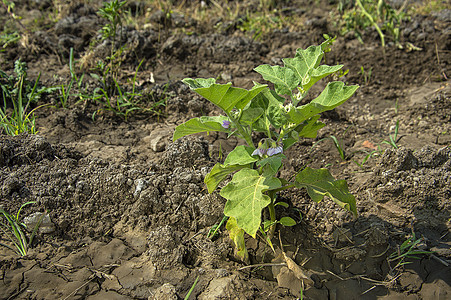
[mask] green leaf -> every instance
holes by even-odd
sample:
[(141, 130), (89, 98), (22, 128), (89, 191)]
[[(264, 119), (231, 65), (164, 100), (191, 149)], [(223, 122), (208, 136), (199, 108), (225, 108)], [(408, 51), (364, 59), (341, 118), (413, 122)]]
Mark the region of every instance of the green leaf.
[(264, 111), (262, 108), (258, 107), (256, 108), (248, 108), (243, 111), (241, 115), (240, 122), (241, 124), (245, 124), (250, 126), (254, 123), (263, 115)]
[(282, 154), (278, 154), (280, 155), (276, 155), (265, 158), (257, 162), (257, 165), (261, 167), (263, 167), (267, 165), (271, 170), (272, 172), (270, 173), (276, 174), (279, 170), (282, 165), (282, 160), (287, 157), (286, 156)]
[(232, 87), (232, 83), (222, 84), (218, 84), (214, 83), (214, 79), (200, 79), (202, 78), (195, 79), (187, 78), (182, 81), (197, 93), (222, 109), (227, 113), (230, 113), (233, 108), (243, 109), (250, 101), (264, 89), (266, 88), (266, 85), (256, 85), (250, 90)]
[(344, 65), (338, 65), (332, 66), (322, 65), (318, 67), (318, 68), (310, 70), (302, 81), (301, 83), (303, 90), (307, 91), (312, 86), (321, 79), (327, 76), (340, 70), (343, 66)]
[(279, 221), (279, 223), (283, 225), (283, 226), (292, 227), (290, 226), (295, 226), (297, 224), (295, 220), (290, 217), (282, 217)]
[(238, 146), (228, 154), (227, 158), (225, 159), (224, 166), (241, 165), (247, 165), (254, 162), (259, 160), (251, 155), (254, 150), (254, 148), (243, 145), (239, 145), (241, 146)]
[(224, 116), (206, 117), (204, 116), (199, 118), (194, 118), (176, 127), (173, 136), (173, 141), (174, 141), (184, 136), (197, 133), (204, 132), (217, 131), (224, 132), (228, 132), (230, 131), (222, 126), (222, 121), (229, 119)]
[(325, 111), (331, 110), (340, 105), (350, 98), (358, 88), (356, 85), (352, 86), (345, 86), (343, 82), (339, 81), (329, 83), (320, 95), (308, 104), (298, 107), (291, 109), (288, 114), (292, 123), (299, 124), (312, 117), (317, 114), (321, 113)]
[(275, 128), (279, 128), (287, 122), (287, 120), (283, 106), (285, 99), (276, 94), (275, 92), (267, 88), (254, 98), (250, 105), (251, 108), (259, 108), (263, 109), (265, 113), (253, 124), (253, 130), (261, 132), (268, 132), (270, 125), (274, 126)]
[(331, 199), (341, 207), (351, 212), (357, 217), (356, 202), (355, 198), (349, 191), (345, 180), (335, 180), (327, 169), (317, 169), (317, 170), (307, 167), (300, 172), (299, 172), (294, 183), (299, 188), (306, 188), (309, 195), (314, 202), (319, 202), (326, 196), (330, 197)]
[[(318, 67), (324, 55), (325, 50), (329, 48), (331, 44), (331, 40), (329, 39), (318, 46), (311, 46), (306, 49), (297, 48), (296, 54), (294, 58), (286, 58), (282, 59), (285, 66), (293, 70), (297, 77), (301, 85), (305, 91), (309, 89), (312, 85), (320, 79), (342, 68), (342, 66), (332, 66), (334, 67), (324, 66)], [(317, 67), (318, 69), (314, 71)]]
[(230, 174), (241, 169), (249, 167), (249, 165), (233, 165), (225, 166), (219, 163), (218, 162), (206, 176), (205, 175), (204, 181), (207, 186), (208, 192), (211, 193), (215, 190), (216, 190), (217, 186)]
[(217, 81), (213, 78), (207, 78), (209, 79), (200, 78), (194, 79), (188, 78), (186, 78), (181, 81), (186, 84), (190, 87), (190, 89), (194, 90), (198, 88), (207, 88), (209, 87)]
[(284, 207), (287, 208), (289, 207), (288, 203), (284, 202), (278, 202), (273, 205), (275, 206), (279, 206), (279, 205)]
[(228, 200), (224, 209), (224, 215), (236, 218), (238, 226), (246, 231), (250, 235), (255, 238), (261, 222), (261, 213), (262, 209), (269, 205), (271, 201), (270, 196), (263, 194), (266, 190), (275, 189), (281, 186), (281, 182), (276, 178), (272, 176), (266, 177), (262, 175), (256, 170), (245, 168), (234, 174), (232, 181), (220, 191), (220, 195)]
[(297, 87), (301, 79), (297, 77), (294, 71), (286, 67), (265, 65), (261, 65), (253, 69), (257, 72), (262, 75), (264, 79), (273, 83), (275, 88), (276, 93), (280, 95), (291, 95), (293, 90)]
[(236, 254), (245, 262), (249, 263), (249, 259), (247, 249), (245, 245), (244, 234), (244, 230), (239, 227), (235, 218), (231, 217), (230, 217), (226, 225), (226, 229), (229, 231), (229, 235), (230, 239), (234, 242)]

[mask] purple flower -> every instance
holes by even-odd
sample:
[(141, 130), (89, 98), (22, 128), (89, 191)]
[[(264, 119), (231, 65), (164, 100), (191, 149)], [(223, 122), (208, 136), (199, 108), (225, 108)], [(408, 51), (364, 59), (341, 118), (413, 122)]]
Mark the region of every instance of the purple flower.
[(222, 127), (226, 129), (228, 129), (230, 125), (231, 122), (227, 120), (224, 120), (222, 123)]
[(252, 154), (253, 155), (260, 155), (258, 156), (263, 157), (266, 153), (266, 149), (258, 148), (254, 150)]
[(282, 146), (280, 146), (273, 148), (269, 148), (266, 153), (267, 153), (268, 156), (272, 156), (283, 152), (283, 150)]

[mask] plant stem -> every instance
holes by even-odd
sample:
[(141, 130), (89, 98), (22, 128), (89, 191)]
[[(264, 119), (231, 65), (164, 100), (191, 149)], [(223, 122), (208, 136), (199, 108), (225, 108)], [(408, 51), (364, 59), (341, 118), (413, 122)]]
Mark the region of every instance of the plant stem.
[(276, 225), (274, 222), (276, 221), (275, 206), (274, 205), (275, 199), (274, 199), (276, 194), (274, 191), (270, 191), (269, 190), (268, 195), (271, 199), (271, 203), (268, 206), (269, 213), (270, 215), (271, 223), (274, 223), (273, 226), (272, 224), (268, 233), (268, 238), (270, 241), (273, 237), (275, 232), (276, 226)]
[(381, 30), (377, 24), (374, 20), (372, 16), (366, 11), (360, 0), (356, 0), (356, 4), (359, 6), (362, 11), (362, 12), (370, 21), (375, 28), (379, 35), (380, 35), (382, 47), (385, 48), (385, 42), (384, 35)]
[(238, 131), (242, 137), (247, 143), (250, 147), (254, 147), (254, 145), (251, 137), (241, 125), (241, 124), (234, 119), (229, 113), (225, 112), (228, 118), (233, 122), (236, 127)]

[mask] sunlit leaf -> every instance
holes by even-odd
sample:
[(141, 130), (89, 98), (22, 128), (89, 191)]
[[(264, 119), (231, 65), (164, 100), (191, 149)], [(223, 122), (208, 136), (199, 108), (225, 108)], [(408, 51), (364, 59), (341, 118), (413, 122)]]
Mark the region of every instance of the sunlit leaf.
[(252, 156), (252, 152), (254, 151), (254, 148), (242, 145), (240, 145), (230, 152), (225, 160), (224, 164), (225, 166), (238, 165), (247, 165), (254, 162), (258, 160), (258, 159)]
[(244, 108), (256, 95), (266, 88), (266, 85), (256, 85), (250, 90), (233, 87), (231, 83), (223, 84), (218, 84), (214, 83), (214, 79), (195, 79), (187, 78), (182, 81), (187, 84), (197, 93), (222, 109), (227, 113), (230, 113), (233, 108), (236, 107), (240, 109)]
[(221, 190), (220, 194), (228, 200), (224, 209), (224, 215), (236, 218), (238, 226), (246, 231), (247, 233), (255, 238), (257, 232), (260, 226), (261, 220), (261, 213), (262, 209), (269, 205), (271, 201), (270, 196), (263, 194), (266, 190), (275, 189), (281, 186), (281, 182), (276, 178), (272, 176), (266, 177), (262, 175), (256, 170), (246, 168), (241, 170), (234, 175), (231, 182)]
[(300, 79), (296, 75), (294, 71), (286, 67), (265, 65), (261, 65), (253, 69), (257, 72), (262, 75), (264, 79), (273, 83), (275, 88), (276, 93), (280, 95), (291, 95), (293, 90), (299, 85)]
[(355, 197), (349, 192), (346, 181), (344, 180), (335, 180), (327, 169), (312, 169), (307, 167), (297, 174), (295, 184), (299, 188), (306, 188), (309, 195), (314, 202), (319, 202), (326, 196), (330, 197), (331, 199), (341, 207), (351, 212), (356, 216), (357, 214)]
[(199, 118), (194, 118), (176, 127), (173, 136), (173, 141), (174, 141), (184, 136), (197, 133), (204, 132), (217, 131), (222, 132), (226, 132), (230, 131), (222, 126), (222, 121), (229, 119), (224, 116), (206, 117), (204, 116)]
[(325, 111), (331, 110), (340, 105), (350, 98), (358, 88), (356, 85), (352, 86), (346, 86), (342, 81), (330, 82), (319, 96), (309, 103), (302, 106), (291, 109), (288, 113), (291, 122), (298, 124), (312, 117), (317, 114), (321, 113)]

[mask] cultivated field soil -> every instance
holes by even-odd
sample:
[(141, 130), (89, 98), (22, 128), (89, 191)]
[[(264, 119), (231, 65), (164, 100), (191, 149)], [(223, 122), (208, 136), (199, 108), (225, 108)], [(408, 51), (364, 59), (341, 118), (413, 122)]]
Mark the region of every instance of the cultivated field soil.
[[(0, 21), (6, 31), (17, 30), (22, 38), (0, 50), (0, 69), (10, 75), (14, 75), (14, 63), (18, 58), (27, 63), (29, 81), (33, 83), (41, 73), (40, 85), (50, 87), (68, 83), (70, 79), (69, 60), (71, 47), (74, 54), (74, 70), (79, 79), (85, 73), (80, 87), (75, 84), (65, 108), (60, 107), (59, 92), (45, 94), (28, 109), (47, 104), (35, 110), (37, 134), (0, 135), (0, 207), (14, 214), (26, 201), (37, 201), (20, 211), (30, 229), (43, 213), (43, 221), (27, 255), (23, 257), (0, 245), (0, 299), (183, 299), (197, 280), (189, 299), (451, 299), (451, 68), (451, 10), (448, 1), (435, 1), (448, 7), (430, 11), (417, 9), (401, 25), (400, 46), (387, 34), (385, 49), (375, 28), (364, 30), (362, 44), (352, 32), (343, 35), (330, 13), (337, 12), (338, 1), (172, 1), (130, 1), (123, 8), (122, 30), (118, 28), (115, 47), (124, 46), (116, 58), (115, 76), (123, 92), (132, 92), (136, 69), (135, 91), (141, 110), (132, 111), (125, 117), (104, 109), (100, 102), (81, 96), (92, 95), (95, 88), (109, 89), (114, 101), (119, 94), (111, 77), (105, 86), (93, 76), (98, 60), (108, 61), (112, 39), (102, 40), (99, 31), (106, 22), (98, 13), (102, 1), (30, 1), (16, 1), (14, 13), (23, 19), (16, 21), (0, 4)], [(348, 101), (332, 111), (322, 114), (320, 121), (326, 124), (315, 139), (305, 139), (288, 150), (280, 177), (288, 179), (305, 167), (328, 168), (335, 178), (346, 180), (357, 201), (358, 217), (354, 217), (327, 198), (318, 203), (311, 201), (305, 190), (293, 189), (279, 193), (278, 200), (288, 203), (289, 207), (277, 206), (277, 216), (290, 216), (298, 222), (294, 227), (278, 226), (273, 242), (276, 247), (276, 254), (259, 238), (245, 237), (251, 262), (247, 265), (236, 256), (224, 224), (213, 239), (207, 237), (210, 228), (222, 220), (225, 201), (217, 191), (209, 195), (203, 181), (212, 166), (223, 159), (240, 141), (221, 133), (199, 134), (172, 141), (175, 127), (193, 117), (220, 114), (219, 109), (190, 90), (180, 80), (187, 77), (217, 78), (220, 83), (232, 82), (235, 87), (252, 88), (254, 82), (267, 83), (252, 69), (262, 64), (282, 65), (282, 58), (293, 57), (297, 49), (322, 44), (324, 33), (338, 38), (325, 58), (328, 65), (343, 64), (348, 73), (338, 79), (361, 87)], [(281, 243), (285, 252), (315, 283), (307, 289), (302, 289), (301, 281), (280, 260)], [(312, 100), (332, 78), (326, 78), (314, 86), (309, 94)], [(419, 7), (433, 1), (408, 1), (406, 7)], [(330, 136), (335, 136), (345, 153), (342, 159)], [(431, 252), (405, 257), (406, 251), (421, 251)], [(397, 125), (396, 147), (383, 142), (394, 138)], [(398, 10), (404, 1), (392, 1)], [(414, 247), (402, 247), (410, 240)], [(2, 232), (2, 243), (9, 243)]]

